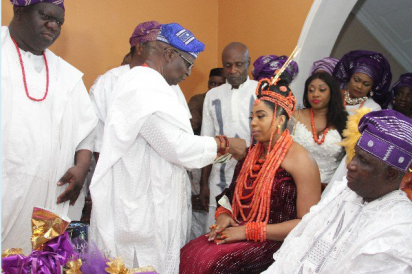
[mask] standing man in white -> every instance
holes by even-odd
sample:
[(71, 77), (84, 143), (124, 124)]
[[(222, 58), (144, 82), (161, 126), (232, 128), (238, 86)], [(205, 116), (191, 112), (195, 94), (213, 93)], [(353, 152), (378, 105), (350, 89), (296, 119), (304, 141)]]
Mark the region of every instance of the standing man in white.
[[(1, 126), (2, 142), (1, 147), (2, 175), (2, 249), (13, 247), (21, 247), (26, 254), (31, 250), (30, 238), (31, 234), (30, 220), (34, 206), (45, 207), (79, 220), (85, 198), (76, 201), (82, 189), (89, 168), (94, 138), (94, 129), (98, 121), (82, 79), (82, 73), (47, 49), (59, 37), (64, 20), (65, 11), (63, 1), (14, 0), (14, 15), (9, 27), (2, 27), (1, 36), (2, 71), (1, 88), (1, 107), (2, 115)], [(69, 203), (76, 206), (71, 208), (69, 213)]]
[[(180, 249), (186, 242), (189, 229), (190, 207), (190, 184), (186, 168), (200, 168), (212, 163), (219, 151), (226, 151), (227, 142), (220, 142), (218, 138), (194, 136), (186, 110), (179, 101), (178, 97), (171, 87), (182, 81), (189, 76), (196, 57), (204, 50), (204, 44), (197, 40), (191, 32), (176, 23), (162, 25), (155, 46), (150, 50), (146, 62), (141, 66), (136, 66), (120, 77), (114, 91), (105, 125), (101, 153), (90, 188), (93, 202), (91, 221), (91, 237), (104, 252), (110, 252), (111, 256), (121, 256), (127, 266), (134, 266), (135, 258), (140, 266), (152, 265), (159, 274), (178, 273), (180, 258)], [(228, 139), (230, 153), (240, 155), (246, 151), (245, 141), (236, 139)]]
[[(210, 90), (207, 94), (204, 102), (201, 135), (208, 136), (225, 135), (229, 137), (238, 137), (246, 140), (248, 147), (250, 140), (251, 133), (249, 119), (252, 107), (256, 96), (255, 93), (258, 82), (248, 78), (248, 69), (250, 65), (250, 59), (248, 49), (244, 44), (237, 42), (232, 42), (224, 48), (222, 55), (222, 59), (224, 75), (227, 79), (226, 83)], [(206, 227), (214, 223), (215, 219), (216, 202), (215, 197), (230, 185), (237, 161), (232, 159), (227, 162), (222, 164), (216, 164), (203, 168), (201, 180), (200, 198), (204, 208), (209, 211)]]

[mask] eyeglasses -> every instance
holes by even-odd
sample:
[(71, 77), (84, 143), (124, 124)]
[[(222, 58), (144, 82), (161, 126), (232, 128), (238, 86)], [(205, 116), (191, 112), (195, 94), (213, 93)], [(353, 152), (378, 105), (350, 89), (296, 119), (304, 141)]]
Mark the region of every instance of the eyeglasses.
[(177, 54), (185, 61), (189, 64), (188, 69), (189, 70), (191, 70), (193, 68), (194, 64), (194, 63), (190, 61), (179, 52), (177, 50), (173, 49), (172, 50)]

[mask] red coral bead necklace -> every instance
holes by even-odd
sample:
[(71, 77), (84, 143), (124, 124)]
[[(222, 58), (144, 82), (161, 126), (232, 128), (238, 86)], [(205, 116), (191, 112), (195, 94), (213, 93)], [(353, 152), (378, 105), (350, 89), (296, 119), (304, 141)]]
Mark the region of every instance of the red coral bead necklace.
[(18, 54), (21, 67), (22, 71), (24, 85), (26, 94), (29, 99), (39, 102), (45, 100), (48, 94), (49, 84), (49, 72), (47, 60), (46, 55), (44, 50), (42, 53), (44, 58), (46, 70), (46, 90), (44, 95), (43, 98), (39, 99), (35, 98), (30, 96), (27, 85), (26, 77), (25, 72), (24, 65), (21, 54), (20, 50), (16, 42), (13, 38), (11, 38), (16, 48)]
[(313, 138), (316, 144), (321, 145), (325, 140), (327, 134), (329, 130), (328, 126), (324, 131), (323, 136), (321, 140), (319, 140), (316, 130), (314, 119), (313, 110), (314, 109), (310, 108), (311, 119), (311, 123)]

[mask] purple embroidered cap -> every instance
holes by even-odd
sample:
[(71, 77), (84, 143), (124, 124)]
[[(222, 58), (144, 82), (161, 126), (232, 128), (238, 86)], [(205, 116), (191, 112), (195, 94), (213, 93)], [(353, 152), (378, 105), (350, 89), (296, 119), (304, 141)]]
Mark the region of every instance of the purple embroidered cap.
[(138, 43), (139, 44), (152, 41), (156, 41), (158, 35), (161, 27), (161, 24), (156, 21), (146, 21), (148, 22), (139, 23), (141, 24), (137, 25), (129, 40), (131, 47), (135, 47)]
[(10, 0), (13, 5), (17, 7), (23, 7), (36, 4), (42, 2), (46, 3), (50, 3), (58, 6), (65, 10), (64, 5), (64, 0)]
[(312, 68), (311, 67), (311, 72), (310, 74), (312, 75), (319, 70), (324, 71), (329, 74), (332, 75), (334, 69), (339, 60), (335, 58), (331, 57), (326, 57), (322, 59), (314, 62)]
[[(253, 64), (252, 74), (254, 79), (258, 81), (264, 78), (268, 78), (269, 79), (275, 75), (276, 70), (280, 69), (287, 61), (288, 57), (284, 55), (283, 56), (271, 55), (265, 55), (259, 57)], [(285, 70), (285, 72), (290, 76), (290, 82), (295, 78), (299, 71), (297, 63), (293, 60)]]
[(157, 37), (157, 40), (168, 44), (182, 51), (186, 52), (196, 58), (200, 52), (204, 52), (205, 46), (203, 43), (196, 39), (192, 32), (184, 28), (178, 23), (171, 23), (169, 24), (162, 24), (160, 31)]
[(360, 121), (358, 127), (361, 136), (357, 144), (358, 147), (378, 158), (387, 164), (403, 172), (407, 172), (412, 163), (412, 120), (399, 112), (392, 110), (380, 110), (371, 112), (363, 116)]

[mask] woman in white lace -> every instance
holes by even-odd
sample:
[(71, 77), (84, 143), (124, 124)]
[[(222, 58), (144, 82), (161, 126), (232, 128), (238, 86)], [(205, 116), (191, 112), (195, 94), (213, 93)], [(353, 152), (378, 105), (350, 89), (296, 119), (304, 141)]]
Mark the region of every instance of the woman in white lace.
[(342, 140), (342, 132), (345, 127), (348, 115), (344, 108), (338, 85), (335, 79), (330, 75), (324, 72), (320, 72), (312, 75), (306, 80), (303, 98), (303, 102), (305, 109), (297, 111), (294, 114), (288, 125), (289, 129), (292, 134), (294, 141), (305, 147), (315, 159), (319, 167), (323, 189), (331, 178), (339, 164), (344, 154), (343, 148), (337, 144)]

